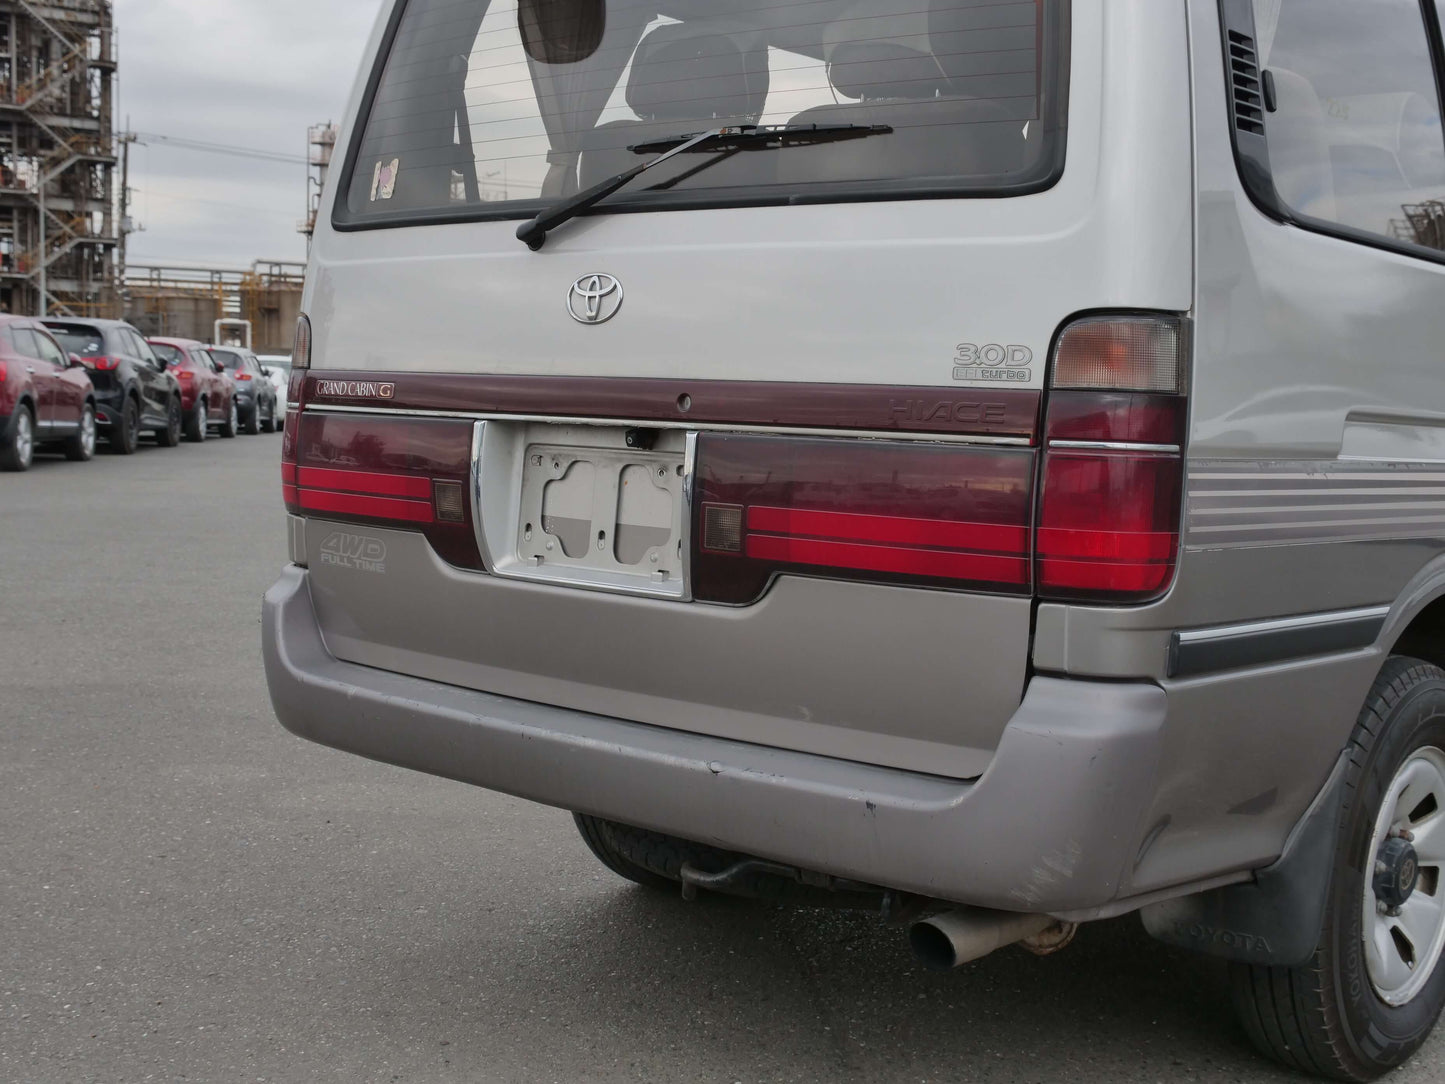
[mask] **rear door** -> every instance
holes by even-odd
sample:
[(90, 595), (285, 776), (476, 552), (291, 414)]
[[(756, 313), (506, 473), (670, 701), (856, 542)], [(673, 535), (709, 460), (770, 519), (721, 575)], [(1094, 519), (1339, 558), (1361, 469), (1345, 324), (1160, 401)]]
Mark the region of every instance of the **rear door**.
[[(305, 478), (294, 507), (319, 522), (306, 534), (314, 597), (332, 651), (352, 661), (624, 718), (960, 777), (980, 774), (1027, 684), (1032, 611), (1029, 541), (1040, 406), (1052, 337), (1072, 315), (1101, 308), (1188, 310), (1192, 300), (1190, 95), (1184, 5), (1053, 1), (856, 3), (676, 5), (657, 17), (615, 2), (595, 21), (504, 0), (413, 0), (382, 19), (373, 97), (356, 101), (315, 243), (304, 300), (316, 338), (297, 462)], [(529, 218), (701, 131), (762, 123), (790, 128), (763, 142), (740, 140), (659, 164), (586, 215), (557, 225), (536, 251), (516, 237)], [(413, 494), (391, 510), (435, 521), (409, 533), (329, 487), (416, 470), (466, 489), (458, 531), (412, 482), (377, 481)]]
[(47, 371), (52, 391), (52, 415), (55, 427), (69, 431), (79, 426), (84, 403), (84, 389), (79, 383), (64, 379), (69, 366), (68, 358), (44, 328), (38, 325), (31, 330), (42, 363)]
[(44, 437), (50, 435), (56, 426), (58, 382), (55, 367), (43, 357), (38, 335), (27, 325), (12, 325), (11, 331), (17, 351), (23, 356), (25, 369), (32, 383), (37, 401), (37, 412), (36, 423), (38, 435)]

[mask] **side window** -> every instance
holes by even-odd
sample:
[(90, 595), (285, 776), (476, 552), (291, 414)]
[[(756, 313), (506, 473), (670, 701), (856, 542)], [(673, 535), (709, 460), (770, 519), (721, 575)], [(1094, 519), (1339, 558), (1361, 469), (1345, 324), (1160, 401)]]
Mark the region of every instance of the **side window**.
[(18, 353), (22, 356), (41, 361), (42, 357), (35, 333), (29, 329), (16, 327), (11, 329)]
[(1442, 132), (1440, 98), (1419, 0), (1253, 0), (1261, 65), (1275, 86), (1275, 108), (1264, 115), (1265, 135), (1276, 190), (1286, 207), (1299, 216), (1445, 252), (1445, 136)]
[(132, 351), (135, 356), (159, 369), (159, 364), (149, 344), (136, 332), (127, 328), (124, 333), (132, 345)]
[(68, 359), (64, 353), (47, 333), (38, 329), (29, 332), (33, 337), (42, 358), (60, 368), (68, 367)]

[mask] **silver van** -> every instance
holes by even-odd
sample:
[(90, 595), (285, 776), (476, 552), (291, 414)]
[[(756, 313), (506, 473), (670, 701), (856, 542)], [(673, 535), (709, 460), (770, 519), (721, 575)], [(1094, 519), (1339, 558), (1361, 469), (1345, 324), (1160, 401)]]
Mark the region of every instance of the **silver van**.
[(290, 388), (283, 469), (291, 562), (265, 600), (264, 656), (277, 716), (294, 733), (325, 745), (568, 809), (597, 858), (623, 877), (657, 888), (875, 908), (902, 924), (927, 962), (956, 966), (1005, 944), (1058, 951), (1081, 923), (1138, 911), (1156, 938), (1229, 960), (1245, 1027), (1264, 1052), (1319, 1077), (1373, 1080), (1419, 1048), (1445, 1005), (1445, 153), (1440, 111), (1445, 54), (1435, 0), (390, 0), (372, 37), (315, 235)]

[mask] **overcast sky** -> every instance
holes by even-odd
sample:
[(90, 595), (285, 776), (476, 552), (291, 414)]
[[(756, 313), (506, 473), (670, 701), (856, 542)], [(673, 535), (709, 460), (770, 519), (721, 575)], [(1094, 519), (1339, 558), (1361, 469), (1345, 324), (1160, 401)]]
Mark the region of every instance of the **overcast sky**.
[[(304, 155), (307, 127), (330, 119), (339, 122), (381, 0), (115, 0), (119, 45), (120, 123), (140, 132)], [(131, 186), (135, 193), (133, 217), (145, 230), (131, 237), (130, 261), (247, 267), (257, 259), (305, 259), (305, 240), (296, 230), (305, 210), (305, 166), (196, 152), (154, 143), (132, 149)]]

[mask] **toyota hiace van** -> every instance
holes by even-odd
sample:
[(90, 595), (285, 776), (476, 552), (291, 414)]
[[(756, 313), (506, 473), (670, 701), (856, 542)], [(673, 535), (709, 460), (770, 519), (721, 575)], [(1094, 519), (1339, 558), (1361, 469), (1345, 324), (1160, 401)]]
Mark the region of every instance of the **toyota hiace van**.
[(586, 844), (618, 875), (654, 887), (879, 908), (933, 964), (955, 966), (1004, 944), (1055, 952), (1081, 923), (1136, 912), (1156, 938), (1229, 960), (1245, 1028), (1265, 1053), (1321, 1077), (1372, 1080), (1418, 1050), (1445, 1005), (1445, 163), (1441, 11), (1429, 0), (387, 0), (342, 133), (311, 256), (289, 399), (282, 481), (292, 560), (265, 600), (264, 656), (276, 714), (294, 733), (329, 746), (572, 810)]

